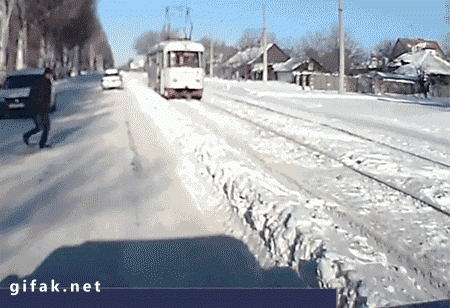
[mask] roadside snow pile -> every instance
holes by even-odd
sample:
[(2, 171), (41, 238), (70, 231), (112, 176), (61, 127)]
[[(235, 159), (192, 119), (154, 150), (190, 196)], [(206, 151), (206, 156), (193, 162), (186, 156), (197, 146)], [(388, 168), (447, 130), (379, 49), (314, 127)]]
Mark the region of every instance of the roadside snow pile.
[[(339, 307), (377, 307), (402, 304), (432, 297), (413, 280), (409, 281), (404, 269), (387, 262), (386, 256), (368, 243), (366, 237), (351, 233), (339, 227), (327, 213), (328, 209), (337, 205), (312, 197), (306, 192), (288, 189), (252, 160), (253, 156), (237, 147), (231, 147), (233, 142), (241, 142), (256, 151), (252, 146), (252, 141), (262, 142), (266, 139), (256, 138), (257, 132), (237, 121), (226, 116), (208, 113), (202, 105), (197, 102), (166, 101), (137, 81), (129, 79), (127, 85), (137, 98), (142, 110), (151, 116), (167, 141), (181, 154), (178, 173), (198, 206), (200, 211), (206, 215), (214, 215), (214, 211), (223, 206), (231, 208), (242, 224), (233, 226), (237, 229), (244, 227), (249, 230), (236, 230), (235, 234), (250, 246), (257, 247), (264, 247), (269, 254), (261, 256), (269, 258), (271, 262), (283, 266), (290, 266), (299, 272), (307, 260), (316, 262), (316, 268), (310, 271), (310, 275), (318, 279), (320, 287), (337, 289)], [(231, 125), (235, 126), (231, 142), (225, 132)], [(275, 145), (281, 147), (289, 143), (279, 139)], [(271, 150), (274, 143), (269, 143), (266, 149)], [(267, 136), (271, 142), (274, 136)], [(277, 153), (286, 149), (279, 149)]]
[(342, 270), (342, 258), (333, 254), (326, 255), (324, 244), (324, 233), (332, 226), (332, 220), (321, 208), (325, 203), (321, 200), (308, 198), (304, 195), (288, 189), (266, 173), (259, 171), (257, 166), (241, 152), (229, 146), (224, 140), (217, 137), (199, 123), (192, 123), (191, 119), (181, 114), (165, 100), (139, 85), (137, 81), (131, 79), (127, 85), (137, 97), (143, 111), (150, 115), (161, 130), (164, 137), (183, 154), (178, 172), (202, 212), (206, 215), (211, 215), (217, 205), (221, 204), (220, 200), (212, 200), (205, 187), (214, 187), (216, 197), (224, 199), (233, 210), (258, 236), (269, 252), (273, 263), (298, 269), (306, 261), (316, 261), (318, 265), (317, 271), (311, 273), (319, 279), (321, 287), (338, 289), (338, 297), (342, 307), (352, 307), (355, 303), (366, 300), (359, 293), (361, 282), (358, 276), (350, 277), (347, 271)]

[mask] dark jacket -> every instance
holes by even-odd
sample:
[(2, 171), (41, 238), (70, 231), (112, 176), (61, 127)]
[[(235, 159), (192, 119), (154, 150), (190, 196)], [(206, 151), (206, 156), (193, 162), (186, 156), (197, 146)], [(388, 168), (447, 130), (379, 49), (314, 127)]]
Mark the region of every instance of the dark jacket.
[(33, 115), (44, 113), (50, 113), (50, 108), (51, 92), (52, 86), (51, 81), (44, 76), (38, 79), (35, 84), (31, 91), (30, 96), (32, 107), (30, 108)]

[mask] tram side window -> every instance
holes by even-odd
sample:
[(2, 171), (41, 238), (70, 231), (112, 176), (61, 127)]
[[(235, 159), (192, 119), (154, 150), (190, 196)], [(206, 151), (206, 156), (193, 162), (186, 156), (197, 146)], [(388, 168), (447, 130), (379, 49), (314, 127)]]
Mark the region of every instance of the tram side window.
[(170, 52), (170, 67), (200, 67), (200, 60), (199, 53), (197, 52), (175, 51), (171, 51), (173, 52)]
[(157, 53), (156, 56), (156, 64), (158, 65), (162, 64), (162, 53)]
[(199, 52), (198, 56), (200, 64), (199, 66), (203, 68), (205, 67), (204, 57), (203, 52)]
[(155, 53), (153, 56), (152, 54), (149, 58), (149, 66), (157, 65), (158, 64), (157, 61)]
[(165, 68), (169, 67), (169, 61), (168, 57), (169, 55), (168, 53), (164, 53), (164, 63), (163, 67)]

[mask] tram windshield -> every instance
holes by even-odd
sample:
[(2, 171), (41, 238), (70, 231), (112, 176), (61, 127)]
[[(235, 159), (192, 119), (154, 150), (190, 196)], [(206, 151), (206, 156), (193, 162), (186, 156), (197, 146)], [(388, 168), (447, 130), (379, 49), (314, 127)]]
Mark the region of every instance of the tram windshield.
[(171, 51), (170, 54), (170, 62), (169, 66), (172, 67), (196, 67), (194, 68), (200, 67), (201, 63), (201, 53), (199, 52), (176, 51)]

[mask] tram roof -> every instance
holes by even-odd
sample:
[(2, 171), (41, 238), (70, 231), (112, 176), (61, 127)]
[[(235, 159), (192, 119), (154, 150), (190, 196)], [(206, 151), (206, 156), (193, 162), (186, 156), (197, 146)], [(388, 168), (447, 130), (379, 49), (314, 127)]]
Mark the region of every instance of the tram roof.
[(159, 43), (154, 46), (149, 50), (149, 54), (151, 54), (155, 53), (159, 51), (185, 51), (204, 52), (204, 48), (202, 44), (188, 40), (170, 40), (166, 41), (163, 41)]

